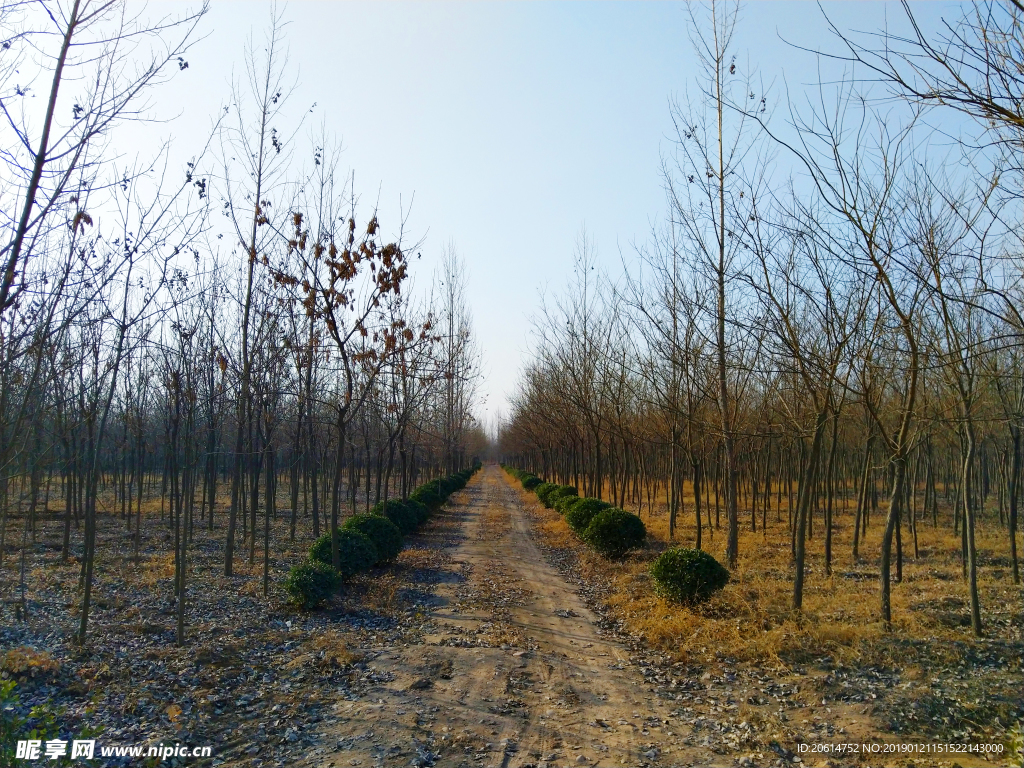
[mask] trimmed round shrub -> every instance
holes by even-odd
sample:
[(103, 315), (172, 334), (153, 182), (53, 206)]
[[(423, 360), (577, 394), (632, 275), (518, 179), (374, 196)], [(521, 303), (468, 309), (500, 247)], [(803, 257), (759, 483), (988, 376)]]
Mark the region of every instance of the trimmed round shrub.
[(402, 549), (403, 539), (401, 531), (389, 520), (381, 515), (367, 514), (358, 514), (345, 521), (343, 528), (360, 532), (368, 537), (376, 548), (378, 555), (378, 563), (385, 563), (394, 560)]
[(524, 489), (531, 491), (543, 483), (543, 481), (535, 475), (528, 475), (521, 481)]
[[(376, 547), (370, 538), (360, 531), (342, 528), (338, 528), (337, 534), (339, 557), (339, 574), (344, 580), (360, 572), (367, 571), (377, 563), (379, 557)], [(333, 563), (330, 533), (329, 531), (316, 540), (312, 546), (309, 555), (312, 561), (333, 567)]]
[(450, 488), (445, 484), (442, 478), (437, 478), (424, 485), (430, 488), (438, 497), (443, 504), (450, 492)]
[(646, 528), (638, 516), (618, 508), (610, 508), (596, 514), (585, 531), (582, 537), (591, 547), (606, 557), (615, 559), (623, 557), (629, 551), (643, 546), (646, 538)]
[(534, 491), (545, 507), (551, 508), (548, 500), (548, 494), (552, 491), (559, 487), (557, 484), (544, 482), (537, 486)]
[(405, 503), (406, 505), (415, 515), (420, 526), (430, 518), (430, 510), (424, 503), (410, 498)]
[(566, 494), (557, 498), (557, 499), (554, 503), (554, 509), (561, 515), (565, 516), (567, 513), (575, 504), (579, 500), (578, 496)]
[(427, 484), (418, 488), (410, 495), (410, 499), (418, 502), (424, 505), (430, 512), (440, 508), (444, 500), (438, 495), (435, 484)]
[(389, 519), (399, 528), (403, 535), (414, 533), (419, 526), (420, 522), (420, 516), (418, 510), (403, 500), (397, 498), (388, 500), (384, 512), (385, 516)]
[(285, 581), (285, 588), (289, 595), (292, 602), (304, 609), (315, 608), (330, 598), (333, 593), (338, 589), (341, 583), (341, 576), (329, 565), (314, 561), (307, 560), (291, 568)]
[(666, 598), (689, 605), (695, 605), (706, 601), (716, 591), (720, 590), (728, 583), (730, 576), (728, 570), (706, 551), (686, 548), (666, 550), (651, 564), (650, 573), (656, 585), (656, 591)]
[(578, 490), (573, 486), (560, 486), (548, 493), (548, 502), (551, 507), (557, 509), (561, 512), (559, 508), (559, 501), (565, 496), (578, 497)]
[(611, 507), (610, 503), (594, 498), (578, 498), (570, 496), (564, 496), (561, 501), (567, 505), (564, 515), (567, 523), (578, 535), (582, 535), (589, 526), (593, 518), (600, 512)]
[(395, 524), (403, 535), (414, 533), (420, 522), (418, 511), (400, 499), (396, 498), (375, 504), (370, 510), (370, 514), (382, 515)]

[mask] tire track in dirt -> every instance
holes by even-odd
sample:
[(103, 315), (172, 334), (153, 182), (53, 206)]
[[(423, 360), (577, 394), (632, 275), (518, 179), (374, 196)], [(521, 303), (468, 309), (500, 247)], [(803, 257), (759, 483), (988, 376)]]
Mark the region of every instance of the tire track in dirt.
[(597, 631), (596, 618), (572, 587), (546, 561), (533, 540), (519, 497), (496, 466), (488, 466), (451, 502), (445, 513), (461, 524), (445, 566), (432, 575), (433, 587), (414, 620), (421, 623), (420, 642), (381, 649), (359, 649), (366, 659), (365, 673), (380, 681), (361, 701), (337, 701), (334, 718), (307, 764), (321, 766), (500, 766), (504, 768), (553, 768), (557, 766), (675, 764), (697, 760), (705, 766), (710, 755), (681, 744), (683, 727), (670, 721), (666, 705), (656, 697), (630, 662), (626, 648)]

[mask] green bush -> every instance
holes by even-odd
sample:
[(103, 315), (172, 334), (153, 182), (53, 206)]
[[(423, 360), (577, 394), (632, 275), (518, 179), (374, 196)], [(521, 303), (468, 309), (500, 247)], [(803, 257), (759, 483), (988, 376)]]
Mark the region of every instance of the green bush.
[(1014, 724), (1008, 733), (1009, 739), (1009, 756), (1020, 768), (1024, 768), (1024, 720)]
[(655, 582), (657, 592), (667, 598), (689, 605), (693, 605), (706, 601), (714, 592), (723, 588), (729, 580), (731, 574), (714, 557), (701, 550), (680, 548), (666, 551), (659, 556), (650, 567), (650, 573)]
[(532, 474), (526, 476), (522, 481), (522, 486), (528, 491), (532, 491), (544, 482), (538, 477)]
[(435, 484), (430, 483), (416, 489), (410, 496), (411, 500), (416, 501), (424, 505), (430, 512), (435, 511), (442, 505), (443, 500), (437, 492)]
[(16, 758), (15, 743), (20, 738), (24, 738), (22, 731), (25, 724), (24, 718), (18, 715), (20, 707), (20, 698), (15, 691), (16, 685), (14, 680), (0, 680), (0, 767), (16, 766), (21, 761)]
[(408, 535), (414, 532), (418, 528), (420, 520), (418, 511), (401, 499), (396, 498), (381, 502), (373, 506), (370, 510), (370, 514), (382, 515), (395, 524), (403, 535)]
[(551, 508), (548, 499), (548, 494), (560, 486), (554, 483), (545, 482), (537, 486), (534, 491), (545, 507)]
[[(82, 726), (76, 731), (69, 732), (64, 725), (68, 719), (66, 707), (54, 705), (44, 701), (33, 706), (23, 706), (14, 679), (0, 680), (0, 768), (13, 768), (27, 764), (17, 757), (16, 745), (19, 740), (35, 740), (41, 742), (56, 740), (72, 741), (94, 739), (105, 732), (103, 726)], [(52, 761), (46, 759), (46, 764), (63, 766), (78, 765), (65, 757)]]
[(564, 514), (567, 524), (580, 536), (586, 531), (594, 517), (600, 512), (611, 507), (608, 502), (594, 498), (579, 498), (565, 495), (560, 501), (567, 506)]
[(590, 546), (603, 555), (610, 558), (621, 558), (629, 551), (643, 546), (646, 536), (646, 529), (640, 518), (636, 515), (617, 508), (610, 508), (596, 514), (582, 537)]
[(445, 481), (444, 483), (444, 478), (437, 478), (424, 485), (429, 488), (444, 502), (449, 494), (451, 489)]
[(559, 501), (566, 496), (577, 497), (578, 493), (577, 489), (573, 486), (560, 486), (548, 493), (548, 502), (551, 507), (562, 512), (559, 508)]
[(508, 467), (507, 470), (514, 478), (522, 482), (527, 478), (531, 476), (531, 473), (515, 468)]
[(303, 608), (314, 608), (326, 601), (337, 590), (341, 583), (341, 576), (330, 566), (317, 561), (307, 560), (291, 568), (285, 582), (285, 588), (294, 603)]
[(410, 498), (405, 503), (406, 505), (415, 515), (419, 525), (421, 525), (429, 519), (430, 515), (430, 510), (424, 503)]
[(439, 509), (450, 495), (464, 488), (476, 470), (476, 468), (468, 468), (450, 475), (430, 481), (422, 485), (410, 494), (409, 498), (424, 505), (429, 513)]
[(356, 530), (367, 536), (375, 546), (378, 554), (378, 563), (385, 563), (394, 560), (402, 549), (403, 539), (401, 531), (387, 518), (379, 515), (367, 514), (358, 514), (345, 521), (343, 527), (348, 530)]
[(561, 515), (565, 516), (567, 513), (575, 504), (579, 499), (579, 497), (571, 494), (564, 494), (557, 498), (554, 504), (554, 509)]
[[(339, 557), (339, 575), (344, 579), (368, 570), (378, 562), (379, 554), (372, 540), (361, 531), (339, 528), (337, 534)], [(309, 555), (312, 561), (333, 567), (333, 563), (330, 532), (327, 532), (316, 540), (312, 546)]]

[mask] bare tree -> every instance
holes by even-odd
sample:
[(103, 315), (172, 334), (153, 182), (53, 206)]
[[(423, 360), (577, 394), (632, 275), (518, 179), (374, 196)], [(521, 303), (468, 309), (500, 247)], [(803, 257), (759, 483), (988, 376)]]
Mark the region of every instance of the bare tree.
[(695, 255), (694, 267), (706, 274), (716, 297), (712, 310), (713, 331), (709, 334), (715, 352), (717, 368), (717, 397), (724, 459), (725, 496), (728, 524), (726, 554), (730, 567), (735, 566), (738, 555), (738, 530), (737, 467), (735, 427), (737, 404), (730, 367), (737, 338), (728, 332), (729, 321), (740, 314), (728, 287), (739, 272), (743, 250), (737, 233), (743, 225), (733, 217), (740, 200), (757, 181), (764, 158), (759, 153), (756, 121), (749, 116), (751, 109), (761, 112), (767, 104), (751, 73), (739, 72), (732, 43), (739, 15), (738, 3), (710, 2), (707, 22), (700, 22), (691, 6), (691, 40), (702, 69), (698, 97), (688, 104), (673, 104), (676, 156), (662, 165), (671, 203), (673, 221), (685, 243), (684, 249)]
[[(25, 263), (51, 224), (51, 214), (57, 207), (68, 206), (77, 222), (92, 219), (75, 190), (95, 177), (101, 162), (104, 140), (119, 123), (147, 117), (147, 94), (171, 72), (188, 68), (184, 58), (195, 37), (196, 28), (208, 6), (177, 18), (167, 17), (153, 21), (133, 12), (123, 0), (73, 0), (69, 2), (17, 7), (14, 33), (3, 47), (5, 89), (10, 86), (10, 60), (35, 61), (40, 79), (51, 73), (44, 116), (38, 124), (30, 118), (32, 110), (28, 97), (35, 89), (33, 83), (19, 83), (0, 98), (0, 104), (13, 141), (0, 151), (5, 168), (1, 210), (19, 212), (2, 223), (6, 232), (0, 254), (3, 272), (0, 281), (0, 312), (6, 312), (25, 285)], [(5, 18), (12, 12), (12, 6), (4, 6)]]
[[(807, 529), (812, 496), (820, 475), (825, 431), (830, 417), (837, 423), (840, 404), (846, 390), (842, 370), (850, 370), (851, 347), (861, 330), (862, 322), (874, 290), (874, 283), (862, 284), (860, 278), (843, 268), (843, 254), (829, 251), (836, 244), (819, 230), (819, 219), (814, 209), (800, 206), (772, 221), (753, 199), (743, 239), (758, 259), (759, 272), (751, 274), (750, 284), (765, 306), (761, 317), (776, 348), (770, 355), (773, 370), (793, 369), (803, 389), (801, 401), (810, 404), (813, 428), (804, 424), (804, 414), (792, 411), (787, 416), (798, 432), (812, 435), (800, 482), (795, 525), (793, 609), (802, 609)], [(830, 569), (830, 537), (826, 543), (826, 570)]]
[(237, 363), (240, 390), (236, 405), (235, 463), (232, 479), (231, 503), (225, 550), (225, 575), (232, 573), (236, 521), (241, 499), (241, 485), (246, 469), (252, 477), (258, 472), (257, 459), (252, 449), (254, 409), (252, 403), (252, 352), (250, 342), (255, 281), (260, 264), (267, 264), (268, 250), (281, 245), (286, 238), (288, 227), (287, 216), (291, 201), (285, 188), (286, 174), (292, 154), (291, 141), (297, 128), (287, 134), (280, 124), (285, 119), (284, 109), (293, 88), (286, 79), (288, 57), (284, 45), (285, 22), (281, 11), (274, 5), (261, 53), (253, 39), (248, 42), (245, 58), (246, 76), (244, 98), (241, 84), (233, 86), (232, 105), (228, 108), (233, 119), (223, 135), (221, 151), (225, 189), (224, 212), (229, 217), (244, 264), (240, 298), (240, 348)]
[(442, 264), (435, 280), (435, 289), (439, 300), (437, 324), (443, 381), (445, 464), (450, 474), (464, 468), (467, 457), (458, 453), (458, 449), (465, 446), (465, 438), (472, 425), (472, 416), (469, 405), (476, 400), (482, 372), (480, 354), (472, 334), (472, 318), (468, 308), (468, 298), (466, 294), (466, 264), (459, 256), (453, 243), (445, 248)]

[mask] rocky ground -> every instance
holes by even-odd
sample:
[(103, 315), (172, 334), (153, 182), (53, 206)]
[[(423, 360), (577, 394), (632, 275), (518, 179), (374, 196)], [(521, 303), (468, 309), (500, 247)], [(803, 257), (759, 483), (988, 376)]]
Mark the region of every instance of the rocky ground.
[[(142, 567), (126, 562), (102, 562), (91, 641), (81, 650), (71, 642), (78, 565), (59, 566), (58, 554), (44, 535), (30, 565), (29, 622), (0, 621), (0, 648), (33, 647), (15, 671), (22, 712), (39, 703), (51, 706), (66, 734), (84, 727), (102, 730), (99, 743), (212, 745), (213, 759), (177, 761), (182, 764), (377, 768), (381, 766), (483, 766), (557, 768), (573, 765), (709, 766), (1006, 764), (1005, 758), (966, 754), (941, 757), (830, 755), (801, 752), (801, 744), (921, 742), (888, 726), (943, 716), (944, 709), (927, 710), (927, 702), (957, 696), (956, 681), (905, 680), (895, 670), (838, 668), (825, 657), (809, 667), (766, 669), (721, 658), (712, 665), (684, 665), (646, 648), (602, 612), (602, 584), (582, 583), (575, 577), (573, 548), (547, 546), (535, 530), (551, 513), (534, 504), (493, 465), (479, 474), (416, 536), (393, 566), (358, 579), (324, 611), (301, 614), (288, 606), (277, 584), (264, 598), (259, 561), (229, 578), (221, 574), (216, 538), (197, 545), (192, 573), (193, 603), (186, 647), (175, 646), (170, 559), (152, 553)], [(298, 544), (271, 564), (275, 574), (303, 554)], [(1007, 664), (998, 649), (980, 653), (978, 664)], [(129, 759), (96, 760), (93, 765), (131, 764)], [(1009, 675), (1009, 697), (1024, 684)], [(916, 686), (926, 688), (932, 699), (907, 693)]]

